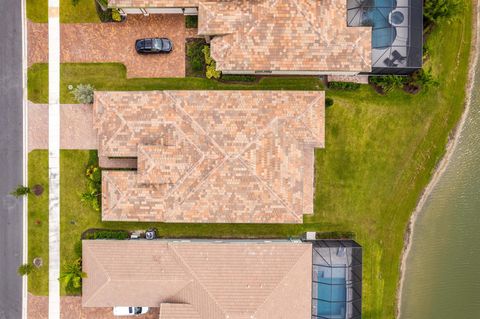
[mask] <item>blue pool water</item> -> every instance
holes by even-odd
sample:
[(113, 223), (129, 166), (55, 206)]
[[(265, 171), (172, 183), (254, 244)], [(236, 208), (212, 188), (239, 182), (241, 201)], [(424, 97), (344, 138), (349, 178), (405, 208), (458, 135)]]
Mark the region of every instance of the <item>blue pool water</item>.
[(334, 316), (338, 316), (345, 313), (346, 301), (346, 285), (345, 278), (319, 278), (318, 281), (326, 284), (318, 284), (318, 298), (323, 300), (318, 300), (317, 309), (317, 314), (323, 316), (327, 317)]
[(395, 39), (397, 34), (396, 28), (391, 25), (389, 21), (389, 13), (395, 9), (397, 5), (396, 0), (375, 0), (372, 8), (364, 13), (363, 20), (364, 25), (372, 25), (372, 48), (385, 48), (391, 46)]

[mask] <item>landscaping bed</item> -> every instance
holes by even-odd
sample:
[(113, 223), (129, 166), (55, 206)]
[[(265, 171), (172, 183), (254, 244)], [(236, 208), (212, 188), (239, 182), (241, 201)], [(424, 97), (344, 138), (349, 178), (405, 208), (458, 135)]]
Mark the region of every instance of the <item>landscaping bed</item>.
[(205, 78), (205, 58), (204, 54), (202, 50), (206, 43), (204, 39), (199, 39), (196, 38), (192, 39), (187, 39), (186, 44), (186, 77), (196, 77)]

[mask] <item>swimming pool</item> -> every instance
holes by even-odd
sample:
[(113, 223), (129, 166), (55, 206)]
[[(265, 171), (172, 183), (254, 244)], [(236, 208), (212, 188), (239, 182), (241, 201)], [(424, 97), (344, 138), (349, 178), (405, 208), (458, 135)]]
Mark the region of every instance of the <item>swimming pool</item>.
[(346, 282), (345, 277), (322, 278), (319, 274), (318, 283), (317, 299), (321, 299), (317, 301), (317, 315), (327, 318), (344, 318), (346, 311)]
[(373, 6), (363, 13), (363, 25), (372, 25), (372, 48), (385, 48), (391, 46), (395, 40), (397, 33), (396, 28), (390, 24), (389, 19), (389, 14), (396, 8), (397, 4), (396, 0), (374, 0)]

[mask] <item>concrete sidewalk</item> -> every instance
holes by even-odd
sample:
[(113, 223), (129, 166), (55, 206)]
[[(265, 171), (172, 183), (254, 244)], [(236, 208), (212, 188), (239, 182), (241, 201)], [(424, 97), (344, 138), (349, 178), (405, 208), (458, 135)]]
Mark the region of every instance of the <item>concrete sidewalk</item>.
[[(60, 107), (60, 149), (79, 149), (84, 150), (97, 149), (97, 143), (96, 134), (93, 127), (92, 105), (76, 104), (69, 105), (63, 103)], [(29, 103), (28, 108), (28, 115), (29, 119), (28, 126), (28, 152), (37, 149), (48, 149), (48, 104), (39, 104)]]
[(48, 315), (49, 319), (60, 319), (60, 287), (59, 283), (60, 271), (60, 157), (60, 60), (60, 41), (59, 0), (48, 0), (48, 69), (49, 83), (48, 132), (48, 146), (49, 154), (48, 161), (49, 183), (49, 287), (49, 299)]

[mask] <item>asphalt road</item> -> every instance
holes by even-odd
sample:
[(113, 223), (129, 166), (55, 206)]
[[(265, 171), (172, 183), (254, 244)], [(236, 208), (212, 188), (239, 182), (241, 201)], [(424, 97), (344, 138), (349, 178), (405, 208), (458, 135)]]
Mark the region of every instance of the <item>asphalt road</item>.
[(21, 184), (22, 178), (22, 154), (23, 150), (22, 108), (22, 33), (21, 0), (0, 0), (0, 319), (21, 319), (22, 291), (22, 281), (15, 271), (22, 261), (22, 202), (9, 194), (16, 185)]

